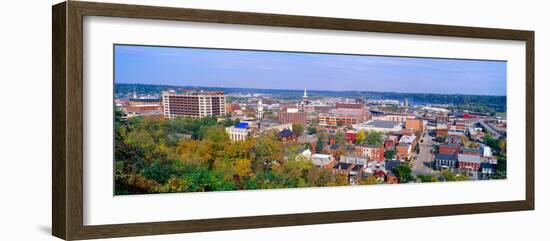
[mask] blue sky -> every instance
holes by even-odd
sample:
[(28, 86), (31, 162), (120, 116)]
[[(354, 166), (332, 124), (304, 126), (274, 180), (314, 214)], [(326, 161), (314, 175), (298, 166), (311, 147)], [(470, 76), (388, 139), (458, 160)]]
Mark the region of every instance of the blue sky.
[(230, 87), (276, 89), (343, 90), (382, 91), (417, 93), (465, 94), (488, 95), (506, 95), (506, 62), (496, 61), (464, 60), (352, 55), (233, 50), (115, 45), (115, 83), (133, 83), (167, 85), (191, 86)]

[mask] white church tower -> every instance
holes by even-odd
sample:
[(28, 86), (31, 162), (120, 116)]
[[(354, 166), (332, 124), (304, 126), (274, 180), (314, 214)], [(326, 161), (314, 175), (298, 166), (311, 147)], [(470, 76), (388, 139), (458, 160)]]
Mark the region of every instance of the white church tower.
[(264, 114), (263, 105), (261, 98), (257, 104), (257, 117), (258, 119), (262, 119)]

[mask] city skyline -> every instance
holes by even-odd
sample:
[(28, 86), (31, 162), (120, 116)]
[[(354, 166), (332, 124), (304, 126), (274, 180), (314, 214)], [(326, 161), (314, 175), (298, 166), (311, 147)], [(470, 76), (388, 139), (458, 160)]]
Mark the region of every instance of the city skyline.
[(358, 91), (441, 94), (486, 95), (506, 96), (506, 61), (444, 59), (404, 57), (286, 52), (169, 47), (122, 45), (115, 45), (115, 83), (232, 88), (268, 89), (289, 90), (334, 91)]

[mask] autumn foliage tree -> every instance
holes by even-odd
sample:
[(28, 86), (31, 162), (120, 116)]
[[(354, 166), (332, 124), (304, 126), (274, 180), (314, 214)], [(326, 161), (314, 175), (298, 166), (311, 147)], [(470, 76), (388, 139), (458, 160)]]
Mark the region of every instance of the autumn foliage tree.
[[(231, 141), (224, 127), (234, 123), (228, 117), (218, 122), (215, 117), (166, 119), (161, 116), (144, 116), (130, 118), (124, 121), (120, 118), (115, 118), (115, 163), (114, 167), (115, 185), (115, 195), (145, 193), (194, 192), (281, 188), (292, 188), (349, 185), (348, 175), (344, 174), (334, 174), (330, 168), (321, 168), (313, 165), (310, 159), (299, 154), (312, 147), (296, 142), (281, 142), (277, 132), (264, 132), (241, 141)], [(327, 132), (318, 133), (317, 151), (321, 153), (328, 140)], [(344, 133), (337, 133), (336, 138), (338, 143), (344, 142)], [(296, 131), (300, 132), (299, 127), (295, 126)]]

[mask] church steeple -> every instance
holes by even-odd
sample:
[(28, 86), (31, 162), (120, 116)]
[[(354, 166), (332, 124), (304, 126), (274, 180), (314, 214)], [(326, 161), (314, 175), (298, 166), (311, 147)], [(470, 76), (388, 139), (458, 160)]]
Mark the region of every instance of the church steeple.
[(307, 93), (307, 91), (305, 87), (304, 90), (303, 98), (306, 99), (308, 98)]

